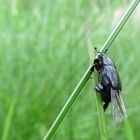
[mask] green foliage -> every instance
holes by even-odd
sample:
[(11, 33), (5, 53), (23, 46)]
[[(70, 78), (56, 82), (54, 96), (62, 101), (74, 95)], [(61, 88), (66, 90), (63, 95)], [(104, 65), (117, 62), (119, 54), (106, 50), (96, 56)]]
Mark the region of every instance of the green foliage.
[[(100, 48), (112, 30), (113, 26), (112, 21), (115, 21), (115, 13), (119, 7), (123, 8), (129, 5), (129, 1), (108, 1), (108, 7), (104, 6), (99, 6), (98, 1), (94, 0), (82, 1), (84, 0), (73, 0), (69, 1), (61, 0), (45, 0), (37, 1), (33, 0), (29, 1), (25, 0), (16, 2), (16, 0), (6, 1), (2, 0), (0, 3), (0, 59), (0, 105), (0, 137), (4, 136), (4, 131), (8, 126), (9, 132), (7, 138), (11, 140), (23, 140), (27, 139), (34, 140), (42, 139), (50, 127), (53, 121), (68, 98), (70, 94), (88, 66), (89, 65), (85, 39), (84, 34), (84, 28), (85, 24), (88, 24), (93, 32), (94, 44)], [(129, 22), (121, 32), (121, 33), (117, 39), (113, 44), (113, 49), (110, 49), (108, 53), (112, 57), (116, 64), (122, 80), (124, 100), (128, 111), (132, 129), (135, 133), (135, 138), (140, 139), (139, 128), (139, 101), (139, 85), (140, 81), (139, 66), (140, 53), (139, 44), (139, 35), (140, 37), (139, 23), (134, 22), (135, 13)], [(63, 140), (96, 139), (96, 140), (100, 139), (100, 134), (98, 125), (98, 121), (95, 102), (95, 97), (93, 94), (92, 82), (88, 82), (81, 95), (62, 124), (54, 137), (54, 140), (62, 139)], [(126, 139), (125, 132), (114, 127), (109, 108), (106, 113), (107, 131), (109, 134), (109, 139)], [(13, 99), (16, 99), (16, 103), (13, 108), (11, 107)], [(10, 116), (10, 122), (6, 123), (7, 116)], [(12, 115), (10, 112), (12, 109)]]
[[(106, 124), (105, 123), (105, 115), (103, 109), (103, 105), (101, 97), (101, 94), (100, 93), (96, 93), (96, 103), (98, 116), (99, 124), (101, 139), (102, 140), (107, 140)], [(97, 57), (97, 50), (95, 50), (95, 48), (92, 42), (91, 34), (87, 26), (85, 30), (85, 31), (87, 42), (88, 53), (89, 55), (90, 65), (93, 66), (94, 62), (93, 64), (93, 60)], [(92, 75), (93, 75), (94, 82), (93, 86), (96, 87), (96, 86), (99, 82), (98, 75), (97, 71), (94, 68), (94, 71)]]

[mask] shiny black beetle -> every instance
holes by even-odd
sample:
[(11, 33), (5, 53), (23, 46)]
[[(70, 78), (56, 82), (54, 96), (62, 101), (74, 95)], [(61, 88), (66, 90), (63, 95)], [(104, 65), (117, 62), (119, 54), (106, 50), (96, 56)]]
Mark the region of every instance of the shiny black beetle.
[(98, 71), (99, 81), (98, 85), (95, 88), (96, 91), (101, 93), (101, 96), (104, 103), (103, 105), (104, 111), (106, 110), (110, 102), (111, 102), (112, 106), (112, 115), (114, 120), (118, 123), (123, 122), (123, 121), (126, 117), (126, 110), (121, 96), (120, 93), (122, 89), (121, 81), (119, 76), (115, 65), (109, 56), (105, 53), (98, 53), (98, 58), (94, 60), (94, 68)]

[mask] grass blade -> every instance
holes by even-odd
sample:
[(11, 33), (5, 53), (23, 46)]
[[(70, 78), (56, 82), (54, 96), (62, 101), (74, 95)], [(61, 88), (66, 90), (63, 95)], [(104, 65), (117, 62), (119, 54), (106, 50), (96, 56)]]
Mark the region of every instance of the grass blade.
[[(44, 140), (50, 140), (61, 123), (68, 112), (70, 108), (78, 96), (80, 92), (88, 80), (91, 74), (90, 70), (91, 66), (87, 69), (87, 70), (82, 78), (78, 84), (69, 98), (59, 114), (51, 127), (46, 135), (45, 134)], [(138, 4), (139, 2), (139, 0), (135, 0), (131, 5), (120, 21), (119, 23), (113, 31), (107, 40), (104, 44), (101, 50), (101, 52), (105, 52), (110, 46), (113, 42), (122, 28), (125, 24), (128, 19), (129, 19), (130, 15), (131, 15)]]
[(129, 120), (127, 119), (129, 118), (126, 118), (125, 123), (125, 132), (128, 140), (135, 140), (135, 139), (131, 125)]
[(137, 6), (139, 4), (140, 0), (134, 0), (124, 15), (119, 22), (110, 35), (104, 44), (101, 50), (103, 52), (104, 52), (109, 49), (109, 48), (117, 36), (118, 34), (121, 30), (129, 18), (130, 16), (133, 12)]
[(2, 136), (2, 140), (7, 140), (8, 138), (10, 128), (13, 115), (14, 110), (16, 105), (17, 100), (18, 99), (14, 98), (11, 103), (8, 111), (8, 115), (7, 115), (5, 123), (3, 132)]
[[(102, 101), (101, 99), (101, 95), (102, 94), (98, 93), (96, 95), (96, 102), (98, 115), (99, 123), (100, 128), (101, 140), (107, 140), (107, 135), (106, 131), (105, 118), (104, 114)], [(93, 63), (94, 58), (96, 57), (96, 53), (97, 53), (93, 46), (90, 32), (87, 26), (85, 29), (85, 31), (87, 42), (88, 51), (90, 60), (90, 62), (91, 66)], [(98, 73), (95, 69), (94, 72), (94, 88), (98, 83)]]
[(74, 102), (77, 98), (80, 92), (88, 80), (91, 74), (90, 70), (90, 66), (87, 71), (86, 71), (84, 75), (78, 84), (69, 98), (59, 114), (53, 124), (46, 136), (45, 135), (44, 140), (50, 140), (54, 134), (56, 130), (59, 126), (63, 120), (70, 108)]

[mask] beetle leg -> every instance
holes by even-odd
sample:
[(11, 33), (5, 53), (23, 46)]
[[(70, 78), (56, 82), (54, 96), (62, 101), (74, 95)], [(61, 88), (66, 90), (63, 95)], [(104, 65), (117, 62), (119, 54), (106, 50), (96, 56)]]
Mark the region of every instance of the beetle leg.
[(95, 88), (96, 92), (101, 92), (102, 89), (103, 91), (103, 86), (100, 82)]
[(95, 65), (92, 65), (90, 70), (93, 74), (94, 71), (94, 68), (96, 64), (94, 64)]
[(108, 102), (105, 102), (103, 106), (104, 112), (105, 112), (109, 104)]
[(89, 79), (92, 79), (93, 77), (93, 75), (95, 64), (93, 65), (92, 66), (90, 70), (91, 71), (91, 75)]

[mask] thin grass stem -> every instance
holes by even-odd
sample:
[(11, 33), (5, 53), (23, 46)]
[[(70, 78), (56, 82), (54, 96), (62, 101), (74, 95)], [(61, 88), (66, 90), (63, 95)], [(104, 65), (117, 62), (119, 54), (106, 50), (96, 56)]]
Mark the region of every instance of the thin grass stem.
[(18, 99), (14, 98), (11, 103), (9, 107), (8, 114), (6, 118), (6, 119), (3, 132), (2, 136), (2, 140), (7, 140), (9, 135), (9, 132), (10, 128), (13, 115), (14, 110), (16, 105), (17, 100)]
[(85, 72), (84, 76), (83, 76), (78, 84), (69, 98), (59, 114), (51, 127), (47, 134), (44, 138), (44, 140), (50, 140), (54, 134), (56, 130), (60, 125), (62, 121), (68, 112), (70, 108), (77, 98), (80, 92), (88, 80), (91, 74), (90, 70), (90, 66), (86, 72)]
[[(98, 93), (96, 95), (96, 102), (98, 115), (99, 123), (100, 128), (101, 140), (107, 140), (107, 135), (106, 131), (105, 118), (103, 108), (101, 97), (101, 95), (102, 94)], [(95, 58), (97, 53), (95, 49), (94, 48), (93, 44), (92, 43), (91, 35), (89, 30), (87, 26), (85, 29), (85, 31), (86, 37), (88, 50), (90, 62), (91, 65), (93, 65), (93, 61)], [(94, 87), (98, 84), (99, 80), (98, 79), (98, 73), (94, 68)]]
[(125, 13), (124, 15), (119, 22), (110, 35), (104, 44), (101, 50), (101, 52), (106, 52), (110, 47), (113, 42), (119, 33), (122, 29), (129, 18), (130, 16), (133, 12), (137, 6), (139, 4), (140, 0), (134, 0), (128, 9)]
[[(81, 91), (88, 80), (91, 74), (91, 65), (87, 70), (82, 78), (76, 87), (71, 95), (62, 109), (56, 119), (46, 135), (45, 134), (44, 140), (50, 140), (56, 131), (58, 127), (59, 127), (63, 120), (66, 115), (74, 102), (77, 98), (80, 92)], [(129, 19), (130, 15), (131, 15), (138, 4), (139, 2), (139, 0), (135, 0), (131, 5), (120, 21), (119, 23), (115, 28), (107, 40), (104, 44), (101, 50), (101, 52), (105, 52), (110, 46), (113, 42), (122, 28), (125, 24), (128, 19)], [(97, 55), (96, 57), (98, 57)]]
[(135, 140), (134, 134), (132, 129), (130, 121), (129, 122), (128, 118), (126, 118), (125, 123), (125, 132), (128, 140)]

